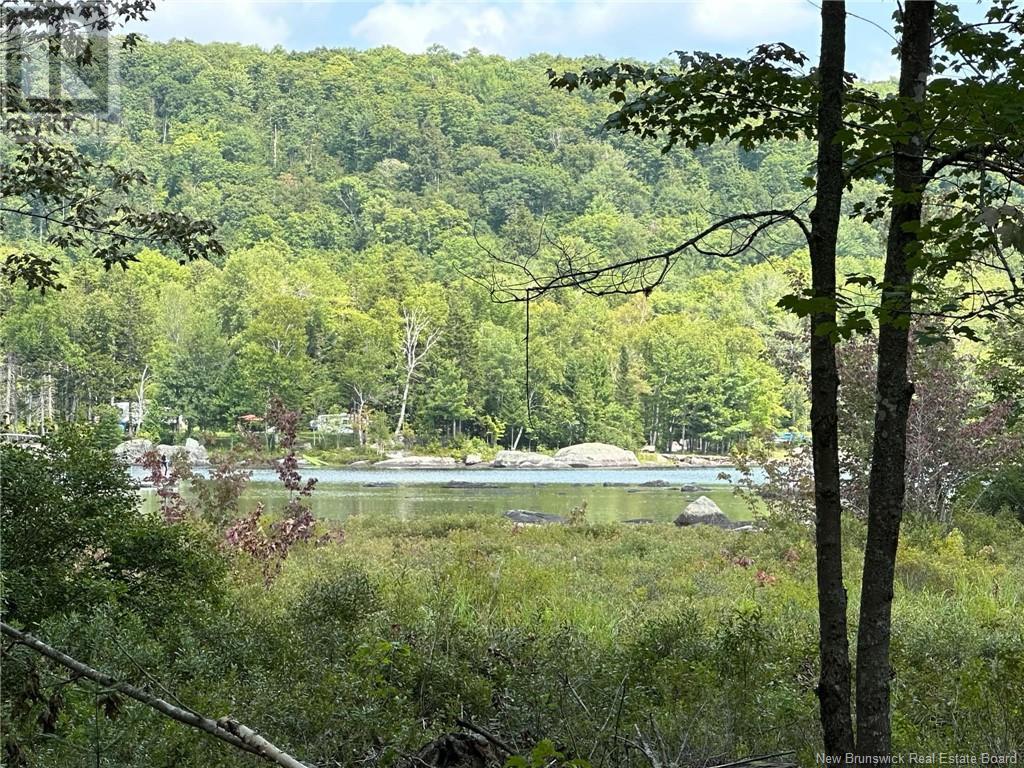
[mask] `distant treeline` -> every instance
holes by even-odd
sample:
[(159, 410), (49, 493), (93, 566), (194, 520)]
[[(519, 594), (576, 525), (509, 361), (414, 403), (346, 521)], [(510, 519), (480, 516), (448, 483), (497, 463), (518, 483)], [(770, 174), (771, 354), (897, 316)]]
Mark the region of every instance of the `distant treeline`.
[[(592, 95), (568, 96), (548, 89), (544, 71), (596, 63), (540, 55), (516, 61), (474, 53), (407, 55), (393, 49), (291, 53), (232, 45), (144, 44), (123, 59), (120, 122), (98, 125), (80, 140), (91, 155), (146, 173), (154, 203), (217, 222), (227, 254), (222, 263), (179, 264), (157, 252), (143, 251), (128, 272), (105, 272), (91, 259), (64, 258), (64, 291), (43, 297), (7, 287), (0, 293), (7, 421), (31, 429), (45, 420), (98, 418), (112, 401), (143, 401), (142, 433), (156, 435), (180, 414), (191, 430), (226, 430), (277, 394), (307, 415), (351, 410), (365, 439), (401, 432), (422, 443), (476, 438), (508, 446), (554, 446), (587, 440), (664, 447), (676, 440), (721, 447), (755, 434), (807, 429), (805, 325), (774, 305), (805, 278), (801, 242), (779, 237), (768, 251), (727, 262), (683, 255), (651, 297), (601, 299), (567, 293), (532, 302), (527, 389), (524, 307), (493, 303), (486, 283), (505, 276), (491, 256), (548, 258), (551, 241), (601, 259), (671, 247), (716, 213), (802, 200), (810, 146), (784, 143), (754, 154), (727, 147), (692, 152), (605, 134), (600, 125), (610, 106)], [(874, 271), (880, 234), (865, 223), (844, 223), (840, 248), (847, 271)], [(6, 239), (39, 238), (27, 219), (9, 223)], [(847, 198), (849, 206), (875, 193), (860, 187)]]

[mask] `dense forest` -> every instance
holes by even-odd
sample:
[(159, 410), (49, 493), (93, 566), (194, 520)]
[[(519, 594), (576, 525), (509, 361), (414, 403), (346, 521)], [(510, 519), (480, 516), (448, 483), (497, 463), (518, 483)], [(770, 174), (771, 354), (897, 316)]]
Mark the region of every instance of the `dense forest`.
[[(122, 94), (118, 119), (85, 139), (87, 153), (146, 173), (151, 203), (216, 222), (226, 256), (181, 266), (169, 256), (143, 249), (133, 269), (105, 272), (95, 260), (62, 256), (64, 290), (56, 296), (5, 288), (0, 329), (6, 360), (7, 419), (36, 432), (46, 420), (98, 418), (113, 401), (144, 402), (143, 422), (129, 431), (166, 439), (175, 419), (190, 433), (231, 429), (242, 414), (262, 414), (272, 393), (308, 414), (352, 412), (363, 435), (402, 433), (409, 444), (458, 444), (470, 437), (508, 447), (553, 447), (588, 440), (665, 449), (675, 440), (692, 449), (723, 448), (749, 435), (807, 430), (805, 324), (775, 306), (780, 297), (806, 281), (805, 247), (799, 238), (780, 236), (738, 259), (683, 256), (651, 296), (599, 298), (568, 292), (532, 302), (528, 377), (524, 306), (491, 301), (504, 276), (498, 261), (543, 251), (582, 253), (607, 260), (669, 248), (723, 210), (803, 200), (811, 143), (778, 143), (751, 153), (726, 145), (662, 153), (659, 146), (609, 134), (600, 127), (609, 105), (600, 96), (571, 97), (549, 90), (543, 72), (595, 63), (538, 56), (516, 61), (471, 52), (460, 57), (441, 48), (411, 56), (394, 49), (292, 53), (232, 45), (144, 44), (121, 60)], [(861, 220), (843, 222), (840, 267), (849, 272), (876, 272), (882, 237)], [(37, 238), (33, 219), (20, 219), (7, 228), (8, 238)], [(875, 193), (862, 184), (846, 199), (849, 207)]]

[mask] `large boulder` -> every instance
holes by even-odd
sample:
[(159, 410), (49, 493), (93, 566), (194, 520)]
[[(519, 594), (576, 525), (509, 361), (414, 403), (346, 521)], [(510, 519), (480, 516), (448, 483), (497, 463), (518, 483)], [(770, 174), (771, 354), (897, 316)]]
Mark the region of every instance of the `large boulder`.
[(209, 464), (209, 458), (207, 450), (203, 445), (193, 438), (187, 438), (184, 444), (184, 449), (189, 458), (190, 462), (194, 465), (204, 465)]
[(541, 524), (562, 524), (566, 523), (566, 518), (559, 515), (552, 514), (519, 509), (505, 511), (504, 517), (518, 524), (534, 525)]
[(598, 467), (639, 467), (640, 463), (636, 456), (633, 452), (606, 443), (583, 443), (562, 448), (555, 454), (555, 458), (573, 467), (587, 468)]
[(687, 505), (683, 512), (674, 521), (677, 526), (686, 526), (702, 524), (725, 528), (733, 527), (731, 522), (714, 501), (705, 496), (700, 496), (699, 498)]
[(467, 453), (462, 462), (467, 466), (473, 466), (478, 465), (483, 463), (483, 458), (480, 454), (476, 453)]
[(140, 464), (143, 456), (147, 452), (154, 450), (155, 446), (151, 441), (143, 438), (137, 438), (122, 442), (114, 448), (115, 455), (130, 464)]
[(559, 469), (568, 468), (570, 464), (540, 453), (521, 451), (501, 450), (491, 465), (496, 468), (530, 468)]
[(178, 455), (183, 455), (191, 466), (204, 466), (209, 465), (209, 458), (206, 447), (193, 438), (188, 438), (183, 445), (170, 445), (164, 444), (156, 445), (147, 439), (137, 438), (120, 443), (114, 450), (114, 454), (131, 464), (141, 464), (143, 455), (153, 450), (161, 457), (171, 463)]
[(457, 466), (456, 460), (451, 457), (421, 456), (405, 456), (398, 458), (391, 458), (376, 462), (373, 466), (376, 468), (408, 468), (431, 469), (440, 469), (453, 468)]
[(188, 438), (183, 445), (172, 445), (162, 444), (155, 446), (155, 450), (170, 463), (180, 456), (184, 457), (191, 466), (205, 466), (209, 464), (209, 459), (206, 448), (196, 440)]

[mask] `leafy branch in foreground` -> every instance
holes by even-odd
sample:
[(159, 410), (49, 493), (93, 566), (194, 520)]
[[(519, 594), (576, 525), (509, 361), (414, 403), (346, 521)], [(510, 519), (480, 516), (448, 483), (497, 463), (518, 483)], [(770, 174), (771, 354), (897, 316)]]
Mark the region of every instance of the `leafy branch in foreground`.
[[(156, 5), (150, 0), (133, 0), (111, 4), (84, 0), (68, 3), (22, 3), (5, 0), (0, 5), (0, 52), (9, 66), (1, 97), (3, 116), (0, 174), (0, 234), (24, 241), (30, 233), (45, 247), (5, 246), (0, 254), (0, 274), (11, 283), (21, 282), (31, 290), (60, 290), (58, 253), (84, 253), (102, 262), (106, 270), (116, 266), (126, 269), (143, 246), (156, 246), (178, 252), (181, 261), (224, 256), (224, 248), (216, 238), (214, 223), (175, 212), (156, 210), (137, 199), (149, 182), (143, 173), (92, 159), (77, 146), (85, 116), (76, 112), (76, 101), (64, 97), (58, 84), (46, 98), (25, 94), (22, 73), (31, 50), (45, 45), (51, 74), (67, 66), (109, 97), (105, 70), (98, 64), (110, 45), (104, 34), (130, 21), (142, 19)], [(122, 39), (121, 47), (131, 50), (138, 38), (131, 33)]]

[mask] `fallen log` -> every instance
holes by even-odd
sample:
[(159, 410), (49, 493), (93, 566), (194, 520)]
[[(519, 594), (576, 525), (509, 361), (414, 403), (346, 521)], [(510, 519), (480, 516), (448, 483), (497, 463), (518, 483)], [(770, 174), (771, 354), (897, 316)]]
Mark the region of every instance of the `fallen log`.
[(253, 730), (225, 716), (216, 721), (191, 710), (174, 705), (141, 689), (114, 678), (79, 661), (29, 634), (0, 621), (0, 631), (11, 640), (108, 689), (116, 691), (145, 705), (178, 722), (200, 730), (236, 748), (260, 757), (285, 768), (315, 768), (315, 766), (302, 762), (280, 749)]

